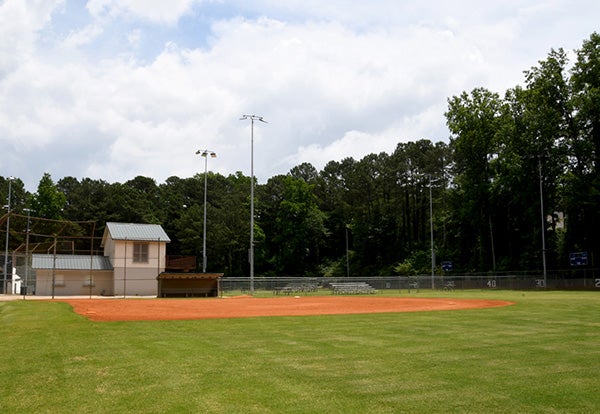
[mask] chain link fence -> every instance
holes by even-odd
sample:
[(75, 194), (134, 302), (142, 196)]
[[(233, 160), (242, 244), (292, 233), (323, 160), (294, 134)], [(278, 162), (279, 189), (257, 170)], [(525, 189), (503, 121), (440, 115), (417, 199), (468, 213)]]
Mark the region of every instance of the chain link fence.
[(332, 285), (347, 283), (351, 284), (366, 283), (379, 292), (393, 291), (448, 290), (489, 289), (502, 290), (540, 290), (544, 289), (559, 290), (600, 290), (600, 269), (580, 269), (551, 272), (545, 276), (536, 272), (469, 274), (424, 275), (412, 276), (379, 276), (327, 278), (323, 277), (312, 278), (274, 277), (265, 278), (257, 277), (252, 281), (247, 277), (225, 277), (221, 279), (220, 286), (221, 293), (225, 295), (238, 294), (247, 294), (253, 291), (270, 291), (274, 294), (310, 294), (316, 292), (320, 294), (330, 294), (333, 290)]
[[(486, 290), (600, 290), (600, 268), (575, 267), (571, 269), (549, 271), (545, 277), (539, 272), (508, 272), (459, 274), (447, 273), (443, 275), (336, 277), (255, 277), (252, 282), (249, 277), (224, 277), (220, 279), (219, 290), (221, 295), (242, 295), (257, 292), (266, 292), (276, 295), (291, 294), (298, 295), (321, 294), (332, 294), (334, 284), (366, 283), (379, 293), (393, 292), (407, 292), (427, 290), (467, 290), (471, 289)], [(158, 287), (157, 275), (152, 277), (134, 277), (133, 270), (129, 270), (126, 278), (115, 275), (100, 274), (96, 271), (69, 276), (63, 280), (63, 272), (54, 279), (56, 296), (64, 295), (119, 296), (134, 295), (135, 282)], [(0, 269), (2, 273), (0, 281), (0, 294), (34, 295), (39, 294), (37, 283), (49, 283), (36, 280), (36, 270), (31, 268), (31, 259), (19, 254), (11, 254), (9, 258), (4, 275), (4, 257), (0, 255)], [(78, 287), (78, 292), (66, 291), (60, 284), (70, 284)]]

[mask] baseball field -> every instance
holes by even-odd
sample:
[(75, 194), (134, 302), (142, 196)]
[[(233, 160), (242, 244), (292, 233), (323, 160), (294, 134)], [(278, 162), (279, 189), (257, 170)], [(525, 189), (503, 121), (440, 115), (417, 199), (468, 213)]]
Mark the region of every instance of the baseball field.
[[(321, 297), (169, 299), (97, 299), (92, 302), (16, 300), (0, 302), (1, 380), (0, 412), (5, 413), (201, 413), (438, 413), (455, 412), (480, 413), (596, 413), (600, 406), (600, 297), (597, 292), (519, 291), (475, 291), (425, 292), (414, 294), (380, 294), (360, 297), (362, 308), (347, 311), (344, 296), (332, 305)], [(421, 301), (425, 309), (401, 308)], [(177, 317), (184, 308), (193, 308), (195, 313)], [(236, 309), (238, 314), (223, 314), (225, 307)], [(381, 303), (394, 303), (397, 309), (383, 308)]]

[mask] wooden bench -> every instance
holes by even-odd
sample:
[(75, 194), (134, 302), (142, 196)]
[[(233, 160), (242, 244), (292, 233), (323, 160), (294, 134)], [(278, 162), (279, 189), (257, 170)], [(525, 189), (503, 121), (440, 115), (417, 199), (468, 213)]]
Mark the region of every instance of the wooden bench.
[(161, 289), (161, 297), (175, 296), (176, 297), (196, 297), (200, 296), (202, 297), (217, 296), (217, 290), (211, 287), (169, 287)]
[(346, 282), (344, 283), (331, 283), (330, 286), (333, 294), (373, 294), (377, 292), (372, 286), (367, 283), (363, 282)]

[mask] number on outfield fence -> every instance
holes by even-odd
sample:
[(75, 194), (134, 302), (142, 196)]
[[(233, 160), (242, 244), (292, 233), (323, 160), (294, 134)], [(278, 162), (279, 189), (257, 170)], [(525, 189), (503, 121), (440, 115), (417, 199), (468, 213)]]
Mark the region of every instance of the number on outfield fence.
[(600, 279), (595, 279), (595, 286), (596, 288), (600, 288)]
[(487, 287), (492, 288), (496, 288), (497, 285), (496, 280), (488, 280), (487, 283)]
[(540, 288), (544, 288), (545, 287), (545, 283), (543, 279), (536, 279), (536, 282), (535, 280), (536, 287)]

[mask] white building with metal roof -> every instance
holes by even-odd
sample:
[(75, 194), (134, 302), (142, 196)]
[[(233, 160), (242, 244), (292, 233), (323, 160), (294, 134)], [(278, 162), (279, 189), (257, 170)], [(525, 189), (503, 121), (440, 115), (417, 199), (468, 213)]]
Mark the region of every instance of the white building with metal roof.
[(101, 295), (111, 295), (113, 290), (113, 267), (108, 257), (95, 255), (41, 254), (33, 254), (31, 266), (36, 275), (35, 294), (43, 296), (52, 296), (57, 295), (62, 296), (96, 294)]
[(166, 257), (166, 244), (171, 240), (160, 225), (151, 224), (121, 223), (108, 222), (101, 241), (104, 256), (93, 255), (33, 254), (32, 259), (32, 267), (36, 275), (35, 295), (50, 296), (77, 295), (156, 296), (158, 292), (157, 276), (165, 271)]

